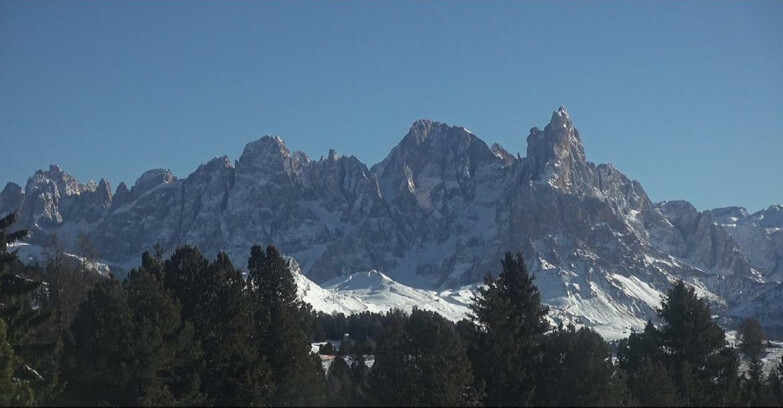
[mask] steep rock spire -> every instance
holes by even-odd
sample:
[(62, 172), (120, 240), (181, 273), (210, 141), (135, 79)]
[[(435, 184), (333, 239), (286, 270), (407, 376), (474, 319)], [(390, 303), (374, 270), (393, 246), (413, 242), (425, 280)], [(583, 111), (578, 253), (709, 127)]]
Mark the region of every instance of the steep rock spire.
[(594, 172), (587, 162), (581, 140), (578, 132), (572, 123), (569, 114), (563, 106), (553, 113), (550, 122), (543, 131), (535, 127), (531, 129), (527, 141), (527, 157), (531, 179), (540, 184), (547, 184), (567, 192), (577, 192), (589, 189), (595, 180)]

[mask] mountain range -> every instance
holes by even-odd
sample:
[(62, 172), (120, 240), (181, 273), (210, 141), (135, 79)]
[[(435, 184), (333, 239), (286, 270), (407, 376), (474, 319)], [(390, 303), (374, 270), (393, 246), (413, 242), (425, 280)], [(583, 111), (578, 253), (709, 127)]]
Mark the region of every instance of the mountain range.
[(522, 251), (555, 321), (568, 321), (593, 327), (607, 337), (621, 337), (653, 318), (661, 296), (675, 279), (683, 279), (711, 302), (713, 309), (726, 326), (747, 315), (757, 318), (771, 333), (783, 333), (783, 209), (777, 204), (751, 215), (742, 206), (700, 211), (686, 201), (652, 202), (639, 182), (630, 179), (612, 165), (587, 162), (580, 135), (562, 106), (543, 129), (533, 127), (527, 136), (526, 157), (515, 156), (497, 143), (491, 146), (465, 128), (418, 119), (385, 159), (370, 168), (355, 157), (342, 156), (333, 150), (317, 161), (298, 151), (290, 152), (281, 138), (266, 136), (248, 144), (234, 163), (227, 156), (211, 159), (183, 179), (162, 168), (143, 173), (131, 188), (121, 182), (114, 191), (107, 179), (82, 183), (56, 165), (36, 172), (23, 187), (9, 182), (0, 193), (0, 214), (19, 209), (18, 227), (30, 229), (29, 244), (40, 246), (54, 233), (74, 252), (80, 235), (86, 235), (101, 258), (118, 276), (140, 263), (140, 254), (157, 243), (170, 250), (181, 244), (193, 244), (209, 256), (225, 250), (237, 265), (244, 265), (252, 244), (273, 244), (296, 261), (300, 287), (308, 285), (333, 311), (372, 310), (370, 298), (391, 307), (396, 302), (442, 301), (454, 320), (467, 312), (464, 293), (482, 282), (484, 276), (497, 274), (504, 251)]

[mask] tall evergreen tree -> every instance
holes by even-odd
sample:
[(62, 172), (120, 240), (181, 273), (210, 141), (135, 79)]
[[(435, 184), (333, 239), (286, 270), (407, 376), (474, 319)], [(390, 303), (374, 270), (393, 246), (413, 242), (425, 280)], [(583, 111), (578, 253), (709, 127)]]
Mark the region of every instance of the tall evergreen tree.
[(140, 268), (132, 270), (124, 284), (112, 279), (101, 281), (88, 294), (75, 317), (71, 330), (72, 334), (65, 346), (65, 376), (68, 383), (65, 396), (60, 403), (69, 404), (134, 406), (141, 405), (193, 405), (203, 402), (203, 396), (199, 393), (201, 365), (200, 345), (194, 338), (192, 324), (181, 321), (180, 306), (163, 286), (158, 276)]
[(783, 357), (782, 355), (778, 363), (771, 372), (767, 380), (768, 398), (769, 405), (774, 406), (783, 406)]
[(752, 318), (748, 318), (743, 320), (738, 331), (738, 335), (741, 341), (740, 348), (741, 352), (748, 358), (748, 370), (743, 381), (743, 399), (751, 406), (757, 406), (766, 405), (767, 401), (767, 388), (765, 387), (763, 375), (763, 365), (761, 359), (764, 349), (763, 343), (765, 335), (762, 328), (758, 321)]
[(646, 356), (629, 377), (629, 387), (632, 383), (632, 395), (635, 402), (641, 406), (680, 406), (682, 403), (672, 378), (660, 360), (655, 361)]
[(642, 406), (674, 406), (680, 404), (680, 399), (670, 374), (666, 369), (663, 363), (664, 354), (661, 345), (660, 333), (649, 320), (642, 333), (632, 333), (628, 338), (620, 341), (617, 354), (619, 367), (627, 372), (628, 378), (628, 387), (634, 400)]
[(372, 394), (382, 405), (405, 406), (475, 406), (480, 404), (481, 392), (475, 389), (471, 366), (461, 342), (452, 324), (436, 313), (414, 309), (410, 316), (399, 314), (392, 322), (388, 335), (380, 342), (376, 356), (376, 360), (370, 375)]
[(209, 267), (209, 277), (207, 286), (213, 288), (211, 294), (200, 301), (196, 307), (194, 320), (199, 338), (203, 344), (207, 366), (204, 380), (206, 391), (215, 405), (260, 405), (268, 403), (273, 386), (270, 369), (265, 359), (252, 344), (255, 334), (253, 319), (252, 303), (246, 282), (240, 271), (236, 270), (225, 253), (219, 253), (216, 259)]
[[(29, 385), (36, 403), (41, 403), (49, 398), (56, 390), (57, 384), (50, 369), (43, 371), (43, 367), (51, 367), (52, 356), (55, 346), (54, 342), (42, 342), (34, 332), (49, 319), (51, 315), (48, 309), (33, 306), (39, 300), (33, 297), (40, 291), (42, 282), (30, 279), (22, 272), (26, 269), (17, 258), (15, 253), (8, 250), (9, 245), (20, 240), (27, 235), (27, 230), (8, 231), (16, 220), (16, 213), (11, 213), (0, 220), (0, 319), (5, 327), (4, 341), (13, 348), (13, 357), (8, 357), (6, 363), (12, 364), (12, 379)], [(20, 392), (26, 392), (28, 386), (11, 388)], [(27, 397), (12, 396), (8, 398), (27, 401)], [(39, 372), (46, 374), (46, 378)]]
[(327, 397), (326, 401), (329, 406), (358, 406), (362, 405), (358, 402), (357, 389), (357, 385), (351, 369), (343, 358), (338, 356), (334, 358), (328, 370), (327, 377)]
[(65, 344), (64, 355), (64, 375), (67, 383), (64, 397), (60, 404), (73, 405), (105, 405), (126, 406), (138, 404), (137, 390), (132, 388), (135, 365), (133, 334), (134, 330), (133, 313), (128, 304), (127, 296), (119, 281), (112, 279), (108, 279), (98, 283), (87, 295), (85, 302), (80, 306), (71, 328), (71, 334)]
[(611, 388), (615, 386), (624, 386), (624, 382), (616, 382), (615, 367), (612, 363), (609, 347), (600, 335), (590, 329), (582, 328), (577, 331), (573, 325), (559, 328), (547, 335), (543, 344), (543, 365), (533, 401), (535, 406), (573, 406), (620, 405), (625, 401)]
[(12, 345), (6, 341), (6, 326), (4, 321), (0, 318), (0, 406), (29, 406), (34, 405), (33, 392), (28, 381), (18, 378), (15, 374), (16, 369), (21, 363), (15, 354)]
[(204, 301), (215, 299), (215, 280), (211, 277), (208, 268), (210, 263), (197, 248), (187, 245), (176, 249), (169, 259), (165, 263), (164, 271), (155, 270), (161, 263), (160, 254), (153, 256), (148, 254), (142, 258), (147, 260), (148, 268), (154, 273), (162, 273), (165, 287), (169, 289), (174, 297), (182, 303), (182, 316), (186, 319), (194, 322), (203, 317), (203, 309), (197, 310)]
[(735, 403), (738, 397), (738, 358), (735, 351), (727, 346), (723, 329), (712, 320), (710, 308), (706, 302), (696, 296), (694, 288), (688, 286), (680, 279), (664, 298), (658, 314), (665, 322), (660, 333), (661, 345), (665, 355), (664, 359), (668, 371), (672, 374), (679, 393), (687, 405), (727, 405)]
[(544, 332), (549, 328), (545, 317), (549, 309), (541, 303), (540, 294), (527, 270), (521, 252), (514, 256), (507, 252), (502, 263), (502, 271), (496, 280), (486, 279), (484, 288), (480, 288), (471, 307), (479, 332), (477, 340), (477, 352), (472, 354), (471, 358), (478, 383), (486, 384), (486, 404), (494, 406), (521, 406), (530, 404), (536, 386), (537, 372), (541, 365), (541, 343)]
[(203, 401), (204, 397), (200, 392), (200, 378), (199, 374), (202, 370), (202, 357), (200, 343), (196, 341), (192, 324), (181, 319), (181, 306), (164, 287), (158, 276), (140, 268), (131, 271), (124, 285), (133, 318), (133, 343), (132, 356), (134, 360), (133, 381), (130, 385), (136, 388), (137, 402), (142, 405), (194, 405)]
[(256, 327), (256, 344), (259, 354), (265, 357), (272, 370), (275, 386), (272, 401), (272, 405), (316, 405), (322, 402), (325, 397), (325, 381), (320, 361), (316, 355), (310, 353), (310, 335), (305, 330), (304, 323), (309, 320), (303, 314), (302, 302), (298, 299), (296, 285), (287, 262), (273, 246), (269, 246), (265, 249), (253, 245), (248, 263), (249, 281), (253, 297), (254, 320)]

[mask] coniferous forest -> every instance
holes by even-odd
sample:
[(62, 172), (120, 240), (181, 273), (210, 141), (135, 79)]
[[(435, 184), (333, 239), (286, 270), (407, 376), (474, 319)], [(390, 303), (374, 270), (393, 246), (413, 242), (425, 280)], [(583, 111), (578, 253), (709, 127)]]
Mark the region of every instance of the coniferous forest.
[[(349, 316), (317, 312), (297, 298), (297, 288), (286, 261), (274, 247), (251, 246), (247, 265), (234, 265), (223, 252), (210, 259), (194, 247), (180, 247), (167, 254), (160, 246), (142, 256), (141, 266), (132, 270), (124, 280), (100, 276), (89, 267), (89, 257), (80, 265), (66, 262), (55, 244), (45, 265), (24, 265), (7, 246), (24, 238), (27, 232), (13, 230), (14, 213), (0, 220), (0, 406), (52, 405), (57, 406), (653, 406), (783, 406), (783, 360), (767, 375), (761, 364), (765, 343), (763, 330), (753, 318), (741, 322), (739, 348), (728, 347), (723, 329), (712, 319), (709, 305), (681, 280), (673, 284), (657, 313), (660, 321), (612, 345), (592, 330), (571, 325), (551, 328), (540, 294), (520, 254), (506, 254), (495, 273), (475, 295), (471, 318), (454, 323), (433, 312), (414, 309), (410, 314), (395, 309), (385, 314), (363, 313)], [(312, 351), (313, 343), (321, 344), (318, 354)]]

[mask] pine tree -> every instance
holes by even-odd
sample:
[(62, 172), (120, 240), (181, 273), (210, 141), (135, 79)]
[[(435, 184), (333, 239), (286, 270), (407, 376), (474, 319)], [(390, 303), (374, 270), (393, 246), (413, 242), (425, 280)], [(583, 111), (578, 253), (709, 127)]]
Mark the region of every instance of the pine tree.
[(758, 322), (752, 318), (747, 318), (742, 321), (738, 333), (741, 342), (740, 349), (743, 353), (748, 358), (749, 368), (743, 381), (743, 398), (745, 402), (751, 406), (759, 406), (764, 405), (767, 401), (767, 390), (764, 383), (762, 362), (761, 357), (764, 350), (763, 342), (765, 337), (763, 330)]
[(136, 388), (137, 402), (142, 405), (193, 405), (204, 401), (204, 396), (200, 393), (201, 351), (200, 343), (196, 341), (192, 324), (181, 319), (181, 306), (164, 287), (158, 276), (143, 269), (136, 269), (131, 271), (124, 285), (133, 318), (133, 342), (132, 357), (134, 361), (132, 386)]
[(369, 380), (369, 376), (370, 370), (365, 362), (364, 356), (358, 355), (351, 366), (351, 373), (354, 387), (353, 402), (355, 406), (366, 406), (370, 405), (371, 399), (370, 394), (371, 390)]
[(327, 381), (326, 385), (327, 393), (327, 397), (326, 401), (329, 406), (354, 406), (359, 405), (357, 401), (357, 391), (354, 377), (350, 367), (342, 357), (335, 357), (330, 366), (327, 375)]
[(780, 360), (767, 379), (768, 401), (770, 406), (783, 406), (783, 356), (781, 356)]
[(214, 282), (208, 270), (209, 262), (197, 248), (186, 245), (175, 250), (170, 259), (165, 262), (164, 272), (152, 268), (158, 268), (161, 263), (159, 254), (155, 256), (146, 255), (148, 266), (153, 273), (163, 274), (163, 281), (167, 289), (171, 291), (172, 295), (182, 303), (182, 316), (186, 319), (194, 322), (203, 317), (203, 310), (197, 310), (206, 297), (216, 297)]
[(15, 354), (12, 345), (6, 341), (6, 326), (4, 321), (0, 318), (0, 406), (29, 406), (34, 405), (33, 392), (28, 381), (15, 377), (15, 370), (21, 363)]
[(215, 405), (261, 405), (268, 402), (273, 386), (270, 369), (266, 361), (253, 346), (252, 342), (255, 335), (253, 320), (252, 302), (246, 283), (240, 271), (236, 270), (225, 253), (219, 253), (216, 259), (209, 267), (207, 286), (214, 287), (214, 293), (200, 301), (197, 305), (195, 322), (198, 336), (203, 344), (207, 366), (205, 377), (205, 390)]
[(663, 360), (663, 352), (660, 345), (660, 334), (651, 321), (648, 321), (642, 333), (633, 333), (626, 339), (621, 340), (618, 346), (618, 360), (620, 367), (630, 373), (634, 373), (643, 366), (647, 365), (646, 361), (656, 362)]
[(297, 297), (297, 288), (288, 264), (273, 246), (268, 246), (265, 250), (259, 246), (252, 246), (248, 265), (249, 281), (253, 297), (254, 320), (256, 327), (256, 339), (255, 344), (260, 355), (265, 357), (272, 370), (275, 384), (272, 405), (316, 405), (322, 402), (325, 397), (325, 380), (319, 358), (310, 352), (310, 335), (305, 330), (305, 322), (309, 320), (304, 315), (301, 301)]
[(541, 341), (548, 326), (545, 317), (549, 309), (541, 304), (540, 294), (533, 282), (534, 278), (529, 275), (520, 252), (515, 257), (506, 252), (505, 259), (501, 262), (503, 268), (497, 279), (485, 279), (485, 288), (480, 288), (472, 306), (474, 320), (479, 328), (477, 343), (477, 352), (472, 354), (471, 359), (478, 384), (482, 383), (486, 384), (486, 404), (494, 406), (521, 406), (529, 404), (536, 386), (537, 371), (541, 364)]
[(661, 334), (649, 320), (642, 333), (632, 333), (628, 339), (622, 339), (618, 346), (618, 363), (620, 368), (626, 371), (628, 388), (634, 400), (642, 406), (675, 406), (681, 402), (670, 374), (666, 369), (663, 363), (664, 354), (661, 345)]
[(370, 376), (372, 393), (381, 405), (411, 406), (478, 406), (482, 397), (481, 390), (475, 390), (471, 366), (461, 342), (452, 324), (436, 313), (414, 309), (409, 317), (401, 314), (395, 316), (387, 336), (380, 342), (373, 367)]
[(601, 336), (590, 329), (582, 328), (577, 331), (572, 324), (564, 328), (562, 327), (547, 335), (543, 343), (543, 365), (533, 401), (535, 406), (572, 406), (619, 405), (622, 401), (613, 400), (620, 397), (613, 388), (615, 368), (611, 361), (611, 354), (608, 346)]
[(687, 405), (724, 405), (734, 403), (738, 397), (738, 358), (733, 349), (727, 347), (723, 329), (712, 320), (710, 309), (706, 302), (696, 296), (694, 289), (681, 281), (676, 282), (664, 299), (658, 314), (665, 322), (660, 333), (660, 338), (667, 370), (672, 374), (679, 393)]
[(67, 383), (64, 398), (60, 403), (67, 405), (105, 405), (126, 406), (136, 404), (138, 390), (131, 387), (136, 363), (133, 353), (134, 343), (134, 330), (133, 313), (128, 304), (127, 297), (120, 282), (113, 279), (108, 279), (98, 283), (87, 295), (85, 302), (80, 306), (71, 328), (71, 335), (66, 341), (64, 351), (64, 375)]
[(629, 384), (633, 384), (632, 395), (635, 401), (641, 406), (678, 406), (682, 404), (676, 388), (671, 377), (660, 360), (654, 362), (649, 357), (645, 357), (640, 364), (629, 377)]
[(203, 396), (199, 393), (201, 365), (200, 345), (194, 338), (192, 324), (181, 321), (180, 306), (163, 286), (159, 276), (140, 268), (132, 270), (124, 284), (112, 279), (101, 281), (87, 295), (85, 302), (80, 306), (71, 328), (71, 335), (65, 345), (65, 376), (68, 383), (65, 397), (58, 403), (93, 405), (193, 405), (203, 402)]
[[(8, 354), (6, 363), (11, 364), (11, 381), (29, 385), (8, 388), (21, 394), (7, 396), (11, 400), (18, 400), (21, 404), (29, 400), (39, 404), (50, 398), (57, 389), (55, 380), (50, 376), (51, 372), (42, 370), (46, 363), (51, 362), (54, 343), (39, 342), (35, 333), (50, 317), (49, 311), (40, 307), (33, 307), (36, 293), (40, 291), (42, 283), (25, 277), (23, 271), (26, 269), (17, 258), (15, 252), (8, 252), (8, 245), (18, 241), (28, 234), (26, 230), (8, 231), (16, 220), (16, 213), (11, 213), (0, 220), (0, 320), (4, 326), (4, 342), (12, 347), (12, 354)], [(47, 374), (47, 378), (42, 377), (38, 370)], [(31, 397), (26, 393), (32, 389)]]

